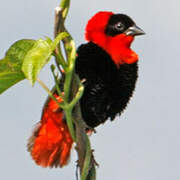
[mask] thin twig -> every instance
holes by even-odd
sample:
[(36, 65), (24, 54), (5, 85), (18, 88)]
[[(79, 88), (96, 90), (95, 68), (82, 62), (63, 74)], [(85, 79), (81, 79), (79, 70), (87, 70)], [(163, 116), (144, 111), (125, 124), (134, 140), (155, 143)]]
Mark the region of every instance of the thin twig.
[(64, 101), (63, 93), (60, 88), (59, 85), (58, 75), (55, 74), (55, 66), (53, 65), (51, 65), (51, 71), (53, 75), (55, 83), (56, 91), (57, 89), (58, 94), (63, 100)]
[[(86, 125), (84, 121), (83, 120), (80, 107), (80, 103), (78, 102), (75, 107), (73, 112), (73, 116), (75, 120), (76, 132), (76, 148), (78, 155), (78, 162), (80, 169), (80, 173), (82, 174), (83, 167), (86, 153), (86, 133), (85, 128), (86, 130)], [(73, 76), (72, 89), (72, 95), (75, 96), (77, 91), (78, 91), (78, 87), (79, 77), (76, 75)]]
[(38, 78), (37, 77), (37, 81), (40, 85), (48, 94), (59, 106), (60, 107), (63, 109), (65, 108), (63, 104), (58, 102), (58, 100), (54, 97), (52, 93), (49, 89), (43, 82), (44, 81), (42, 81)]

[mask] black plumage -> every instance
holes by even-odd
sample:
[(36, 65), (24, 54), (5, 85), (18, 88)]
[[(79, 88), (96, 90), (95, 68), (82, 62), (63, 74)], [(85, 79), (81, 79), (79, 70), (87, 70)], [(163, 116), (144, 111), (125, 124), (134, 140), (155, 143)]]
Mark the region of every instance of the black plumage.
[(79, 75), (80, 79), (85, 79), (85, 91), (80, 101), (83, 119), (84, 119), (87, 125), (93, 128), (104, 122), (109, 118), (113, 120), (117, 114), (121, 114), (126, 107), (132, 95), (135, 88), (135, 84), (137, 79), (137, 74), (138, 68), (137, 63), (129, 64), (121, 64), (118, 68), (117, 64), (116, 66), (110, 56), (101, 48), (97, 45), (91, 42), (80, 46), (77, 51), (78, 56), (76, 60), (76, 65), (75, 69), (77, 74)]

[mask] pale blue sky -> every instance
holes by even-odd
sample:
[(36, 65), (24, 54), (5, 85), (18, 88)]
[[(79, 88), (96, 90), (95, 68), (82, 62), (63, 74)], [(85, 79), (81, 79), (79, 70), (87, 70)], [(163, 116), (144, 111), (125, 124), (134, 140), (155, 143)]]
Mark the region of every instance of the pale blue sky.
[[(98, 180), (120, 179), (127, 180), (179, 180), (180, 176), (179, 166), (180, 168), (180, 122), (179, 113), (180, 85), (179, 80), (180, 62), (179, 58), (180, 26), (179, 20), (180, 16), (179, 6), (180, 2), (177, 0), (166, 1), (162, 0), (153, 0), (149, 1), (139, 0), (126, 0), (122, 1), (118, 0), (76, 0), (72, 0), (72, 4), (67, 22), (67, 26), (76, 41), (77, 46), (84, 42), (84, 28), (87, 21), (95, 12), (102, 10), (109, 10), (118, 13), (124, 13), (130, 15), (143, 30), (147, 33), (146, 36), (137, 37), (133, 44), (133, 48), (139, 55), (139, 78), (137, 84), (136, 91), (127, 109), (120, 118), (118, 117), (113, 123), (109, 122), (96, 129), (98, 133), (91, 137), (92, 145), (95, 150), (96, 159), (100, 166), (97, 171), (98, 176)], [(0, 175), (0, 179), (9, 180), (30, 180), (34, 179), (45, 180), (75, 180), (75, 169), (76, 153), (73, 152), (70, 165), (62, 169), (44, 169), (35, 165), (26, 149), (26, 143), (34, 124), (39, 121), (41, 114), (41, 109), (46, 98), (46, 94), (37, 84), (33, 89), (27, 81), (23, 81), (0, 96), (0, 167), (1, 171)], [(32, 38), (36, 39), (45, 36), (53, 36), (54, 8), (59, 4), (59, 0), (33, 0), (29, 1), (19, 0), (6, 0), (1, 3), (0, 10), (0, 57), (2, 58), (6, 50), (11, 44), (17, 40), (25, 38)], [(48, 65), (42, 72), (40, 76), (51, 88), (53, 84), (52, 77), (48, 70)]]

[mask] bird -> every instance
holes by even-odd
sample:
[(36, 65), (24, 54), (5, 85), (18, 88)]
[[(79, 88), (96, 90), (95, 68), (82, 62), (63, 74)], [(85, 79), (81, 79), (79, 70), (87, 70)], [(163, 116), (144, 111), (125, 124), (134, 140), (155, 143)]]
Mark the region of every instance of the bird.
[[(75, 71), (81, 80), (85, 79), (84, 85), (85, 89), (81, 99), (80, 100), (80, 106), (83, 119), (89, 128), (95, 128), (101, 124), (108, 120), (114, 120), (116, 116), (121, 114), (125, 109), (133, 94), (138, 76), (138, 62), (139, 58), (137, 54), (131, 49), (131, 45), (135, 38), (135, 36), (144, 35), (145, 33), (142, 29), (138, 27), (131, 17), (125, 14), (118, 14), (108, 11), (100, 11), (95, 14), (88, 22), (85, 29), (85, 37), (87, 43), (80, 45), (77, 50), (77, 55), (75, 67)], [(28, 141), (28, 150), (36, 164), (45, 167), (63, 167), (68, 163), (73, 143), (73, 141), (68, 129), (63, 111), (54, 100), (48, 98), (43, 109), (41, 119), (37, 125)], [(62, 98), (58, 96), (57, 92), (53, 93), (58, 102), (62, 102)]]

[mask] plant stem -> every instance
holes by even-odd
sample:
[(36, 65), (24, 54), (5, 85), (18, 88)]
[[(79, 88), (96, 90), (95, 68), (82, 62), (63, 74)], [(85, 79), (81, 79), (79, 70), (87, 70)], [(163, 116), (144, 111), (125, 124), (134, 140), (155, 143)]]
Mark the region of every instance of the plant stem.
[(86, 178), (88, 174), (88, 172), (90, 168), (89, 165), (90, 167), (91, 157), (91, 148), (89, 139), (86, 135), (86, 144), (87, 142), (86, 149), (86, 154), (84, 162), (81, 176), (81, 180), (86, 180)]
[(70, 103), (69, 106), (71, 108), (75, 107), (75, 106), (82, 96), (84, 91), (84, 87), (81, 83), (79, 89), (74, 98)]
[(64, 8), (63, 16), (61, 16), (65, 19), (68, 13), (70, 5), (70, 0), (62, 0), (60, 4), (60, 6), (63, 10)]
[[(55, 59), (59, 67), (59, 65), (62, 65), (63, 69), (66, 70), (66, 61), (64, 59), (63, 54), (62, 56), (61, 52), (58, 47), (56, 47), (55, 52)], [(58, 44), (58, 46), (59, 46), (59, 45)]]
[[(63, 93), (62, 92), (59, 86), (58, 76), (54, 74), (56, 73), (54, 72), (55, 70), (55, 66), (53, 65), (51, 65), (51, 70), (54, 78), (56, 89), (58, 93), (58, 94), (63, 100), (64, 101)], [(66, 103), (66, 102), (65, 101), (65, 103)]]
[[(64, 101), (65, 105), (64, 110), (67, 123), (70, 132), (73, 139), (76, 144), (76, 148), (78, 155), (78, 164), (80, 168), (81, 180), (96, 180), (96, 171), (92, 153), (91, 148), (90, 142), (88, 137), (86, 134), (86, 129), (87, 127), (85, 123), (82, 118), (79, 100), (83, 94), (84, 88), (74, 71), (76, 55), (76, 51), (75, 44), (71, 36), (65, 28), (64, 23), (68, 13), (70, 5), (70, 0), (61, 0), (60, 6), (57, 9), (56, 7), (54, 36), (56, 37), (60, 32), (66, 32), (69, 36), (62, 40), (64, 49), (65, 49), (66, 59), (64, 66), (65, 73), (64, 90)], [(58, 62), (58, 58), (63, 60), (61, 47), (59, 44), (56, 50), (56, 62)], [(54, 82), (59, 85), (57, 81)], [(74, 123), (75, 125), (75, 131), (74, 131)]]
[(63, 109), (66, 107), (61, 103), (59, 103), (55, 97), (54, 97), (52, 93), (49, 89), (43, 82), (44, 81), (42, 81), (38, 78), (37, 77), (37, 81), (40, 85), (48, 94), (59, 106), (60, 107)]
[(72, 121), (72, 110), (69, 108), (68, 108), (64, 110), (65, 112), (66, 120), (69, 130), (70, 130), (73, 141), (76, 142), (76, 137), (73, 124)]

